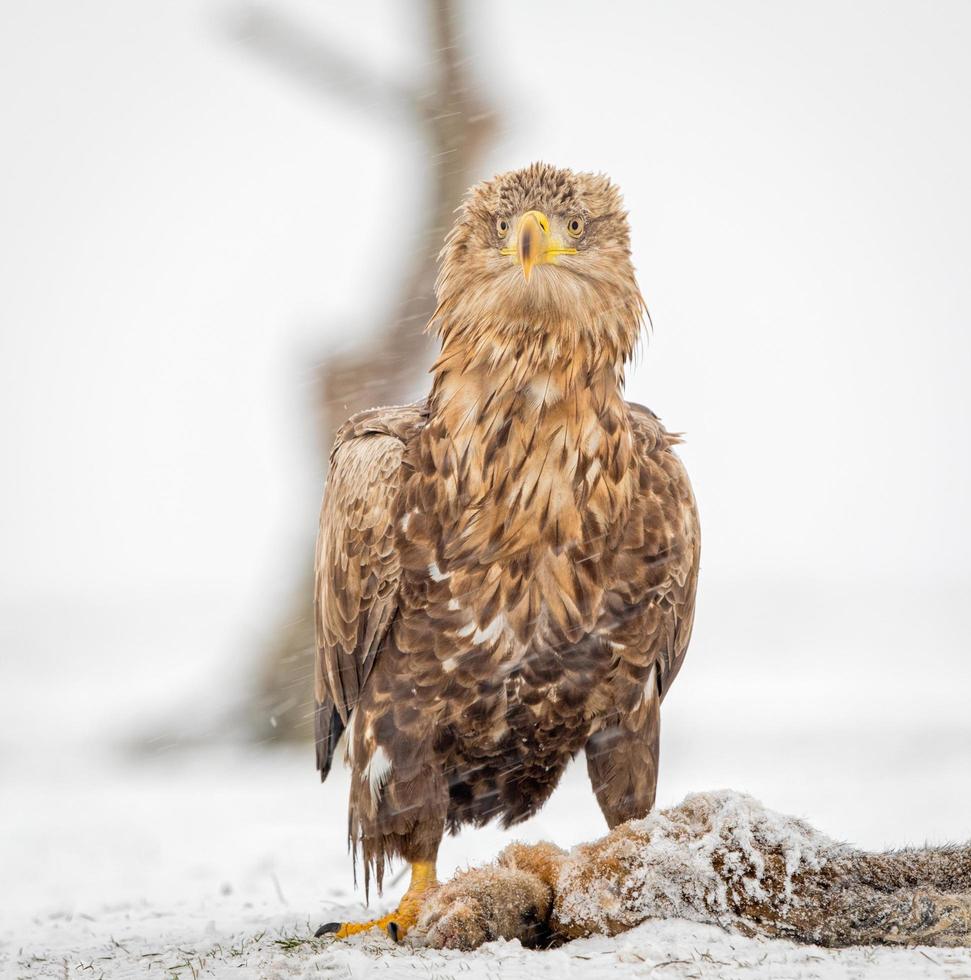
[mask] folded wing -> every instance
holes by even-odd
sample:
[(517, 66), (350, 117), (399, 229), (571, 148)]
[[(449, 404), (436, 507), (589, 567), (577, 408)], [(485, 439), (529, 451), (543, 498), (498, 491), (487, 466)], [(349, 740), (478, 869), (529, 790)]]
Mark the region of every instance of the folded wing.
[(397, 608), (400, 565), (394, 535), (402, 458), (410, 434), (416, 431), (423, 418), (423, 402), (413, 405), (369, 410), (353, 417), (340, 429), (331, 456), (331, 468), (321, 510), (315, 565), (315, 604), (316, 646), (315, 679), (317, 764), (323, 780), (329, 771), (335, 746), (358, 700)]

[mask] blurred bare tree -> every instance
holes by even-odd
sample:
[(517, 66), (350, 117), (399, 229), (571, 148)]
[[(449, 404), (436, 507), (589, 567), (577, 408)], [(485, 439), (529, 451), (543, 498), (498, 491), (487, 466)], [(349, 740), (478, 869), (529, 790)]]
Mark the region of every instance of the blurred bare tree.
[[(414, 88), (375, 76), (350, 56), (273, 9), (253, 8), (234, 18), (230, 28), (239, 42), (269, 65), (328, 98), (341, 100), (357, 111), (409, 120), (427, 148), (423, 156), (426, 186), (419, 244), (403, 277), (400, 292), (374, 330), (366, 331), (367, 342), (350, 350), (324, 350), (316, 373), (322, 453), (326, 457), (337, 428), (354, 412), (376, 405), (399, 403), (413, 396), (432, 359), (432, 345), (423, 330), (434, 311), (436, 257), (461, 196), (477, 175), (477, 165), (496, 130), (496, 117), (479, 93), (470, 74), (468, 40), (459, 27), (457, 4), (451, 0), (425, 0), (422, 11), (431, 76), (424, 87)], [(315, 526), (308, 527), (307, 567), (263, 660), (247, 726), (256, 739), (299, 739), (311, 736), (314, 635), (312, 555)]]

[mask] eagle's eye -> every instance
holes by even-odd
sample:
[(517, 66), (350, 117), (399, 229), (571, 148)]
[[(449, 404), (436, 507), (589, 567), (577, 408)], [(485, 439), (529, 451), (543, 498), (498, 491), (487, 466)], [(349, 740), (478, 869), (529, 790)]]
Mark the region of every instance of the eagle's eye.
[(499, 235), (505, 237), (509, 230), (509, 223), (507, 219), (503, 217), (499, 217), (496, 222), (496, 228)]
[(574, 238), (578, 238), (584, 233), (584, 222), (582, 218), (578, 216), (574, 216), (568, 220), (566, 227), (569, 234)]

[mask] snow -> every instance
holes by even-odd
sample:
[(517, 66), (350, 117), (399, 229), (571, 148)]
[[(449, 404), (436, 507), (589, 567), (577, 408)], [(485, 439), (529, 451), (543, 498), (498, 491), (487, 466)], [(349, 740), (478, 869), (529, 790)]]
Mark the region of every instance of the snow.
[[(92, 744), (84, 755), (68, 750), (43, 756), (13, 752), (3, 745), (3, 807), (0, 816), (0, 860), (5, 888), (0, 892), (0, 976), (7, 977), (363, 977), (534, 977), (685, 977), (751, 976), (756, 977), (958, 977), (971, 975), (971, 950), (827, 950), (741, 936), (713, 926), (676, 919), (649, 922), (615, 938), (581, 940), (552, 951), (526, 951), (516, 943), (493, 943), (472, 954), (397, 947), (377, 933), (343, 942), (309, 939), (320, 922), (364, 916), (360, 893), (354, 893), (346, 845), (347, 772), (339, 767), (322, 788), (316, 780), (309, 749), (207, 748), (143, 755)], [(508, 833), (489, 827), (444, 841), (441, 873), (492, 859), (508, 839), (552, 839), (564, 845), (599, 836), (604, 830), (581, 764), (570, 770), (552, 800), (536, 818)], [(705, 745), (671, 732), (662, 804), (674, 803), (704, 756), (717, 766), (752, 742), (751, 732)], [(959, 837), (970, 800), (966, 782), (947, 760), (936, 763), (928, 750), (929, 790), (922, 806), (941, 813)], [(823, 735), (814, 741), (778, 739), (774, 766), (758, 753), (752, 758), (763, 779), (783, 787), (791, 759), (810, 769), (833, 756), (834, 744)], [(863, 821), (884, 802), (856, 792), (852, 778), (833, 773), (841, 809)], [(399, 876), (371, 906), (369, 915), (392, 908), (407, 883)], [(898, 830), (898, 844), (922, 839), (919, 825)], [(935, 739), (907, 733), (930, 751)], [(900, 743), (884, 742), (884, 751), (899, 755)], [(873, 844), (882, 822), (874, 821), (867, 843)], [(811, 813), (814, 789), (807, 785), (804, 798)], [(878, 746), (869, 743), (861, 751), (874, 756)]]
[(756, 901), (770, 902), (774, 898), (763, 886), (766, 853), (780, 853), (785, 856), (784, 903), (792, 900), (792, 878), (796, 873), (820, 869), (825, 861), (839, 855), (842, 847), (802, 821), (770, 810), (748, 795), (722, 791), (688, 795), (676, 812), (656, 810), (634, 825), (640, 841), (619, 839), (612, 849), (626, 873), (622, 890), (614, 879), (590, 877), (582, 861), (566, 866), (558, 882), (557, 919), (567, 925), (578, 924), (585, 930), (607, 931), (609, 920), (635, 925), (650, 915), (685, 918), (701, 921), (728, 921), (733, 905), (729, 893), (739, 888)]
[(861, 976), (892, 979), (968, 976), (967, 951), (865, 949), (838, 951), (740, 937), (714, 927), (677, 920), (649, 922), (615, 939), (593, 937), (550, 951), (529, 951), (516, 942), (495, 941), (470, 954), (395, 946), (388, 938), (376, 934), (344, 940), (295, 942), (294, 935), (305, 935), (306, 924), (285, 914), (262, 920), (252, 913), (239, 917), (234, 931), (221, 931), (214, 918), (186, 935), (178, 921), (166, 921), (145, 912), (129, 911), (112, 920), (113, 935), (96, 938), (83, 925), (74, 930), (80, 941), (40, 956), (28, 954), (20, 957), (11, 975), (104, 977), (167, 976), (228, 978), (259, 977), (421, 978), (560, 978), (646, 977), (657, 978), (723, 978), (727, 976), (783, 978), (841, 978)]

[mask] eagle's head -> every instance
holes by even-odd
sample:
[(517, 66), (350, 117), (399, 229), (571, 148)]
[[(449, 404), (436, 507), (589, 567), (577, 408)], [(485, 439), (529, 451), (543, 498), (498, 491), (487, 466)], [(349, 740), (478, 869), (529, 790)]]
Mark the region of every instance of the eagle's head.
[(610, 352), (621, 362), (629, 357), (639, 333), (644, 307), (631, 263), (629, 226), (620, 191), (606, 176), (560, 169), (538, 162), (526, 168), (501, 174), (470, 189), (443, 249), (437, 287), (440, 325), (444, 338), (489, 329), (499, 342), (520, 344), (531, 335), (540, 335), (561, 349), (583, 342)]

